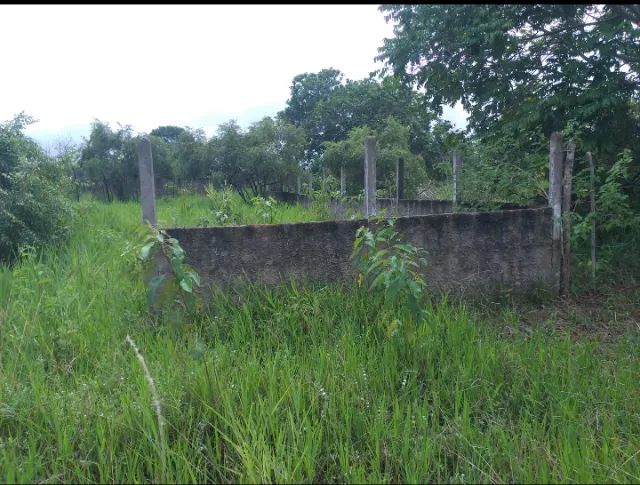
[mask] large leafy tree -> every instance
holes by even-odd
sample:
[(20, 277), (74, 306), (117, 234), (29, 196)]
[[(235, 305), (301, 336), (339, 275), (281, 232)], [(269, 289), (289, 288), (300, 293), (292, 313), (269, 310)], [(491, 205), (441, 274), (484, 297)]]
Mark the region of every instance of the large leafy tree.
[(381, 6), (387, 20), (395, 22), (395, 36), (384, 41), (378, 59), (386, 62), (385, 71), (394, 73), (414, 85), (422, 88), (436, 110), (443, 104), (454, 104), (459, 98), (470, 115), (470, 126), (480, 133), (494, 128), (498, 121), (505, 129), (522, 130), (539, 127), (546, 133), (564, 128), (568, 120), (573, 119), (591, 124), (594, 130), (616, 126), (625, 132), (624, 121), (629, 99), (636, 97), (640, 83), (638, 75), (640, 66), (640, 9), (636, 6), (550, 4), (491, 5), (385, 5)]
[(181, 135), (187, 133), (187, 129), (180, 127), (172, 125), (163, 125), (165, 126), (160, 126), (154, 129), (150, 132), (150, 135), (157, 137), (161, 139), (167, 143), (175, 143), (179, 140)]
[(194, 130), (188, 127), (162, 126), (151, 131), (150, 135), (153, 151), (155, 173), (160, 183), (169, 179), (179, 183), (189, 182), (204, 182), (209, 176), (210, 165), (207, 150), (207, 139), (203, 130)]
[(312, 135), (319, 135), (323, 141), (338, 141), (344, 139), (353, 128), (366, 125), (373, 127), (381, 127), (390, 116), (412, 128), (413, 142), (429, 133), (431, 123), (436, 117), (425, 103), (424, 97), (405, 85), (392, 78), (387, 78), (381, 82), (371, 77), (356, 81), (350, 80), (334, 89), (328, 97), (317, 102), (310, 121), (315, 129)]
[[(631, 5), (597, 5), (541, 4), (497, 5), (382, 5), (386, 20), (395, 22), (393, 39), (385, 39), (378, 58), (386, 63), (382, 71), (397, 76), (408, 84), (423, 90), (433, 109), (438, 111), (443, 104), (453, 104), (459, 99), (470, 114), (470, 129), (488, 150), (475, 150), (488, 156), (482, 163), (498, 163), (508, 180), (517, 176), (519, 172), (543, 169), (546, 149), (540, 141), (556, 130), (564, 130), (570, 138), (579, 143), (575, 170), (578, 174), (585, 170), (584, 152), (591, 150), (601, 169), (612, 170), (624, 149), (630, 149), (631, 159), (620, 186), (636, 200), (640, 200), (640, 124), (637, 107), (640, 84), (640, 7)], [(539, 159), (532, 165), (524, 156), (535, 152)]]
[(396, 162), (399, 158), (403, 158), (405, 162), (405, 189), (408, 197), (414, 197), (418, 194), (420, 186), (426, 179), (426, 174), (422, 157), (411, 152), (409, 144), (409, 129), (392, 116), (381, 122), (377, 127), (359, 126), (350, 130), (345, 139), (336, 142), (326, 141), (325, 150), (322, 156), (322, 162), (332, 173), (335, 177), (339, 177), (340, 167), (345, 169), (348, 194), (355, 194), (363, 190), (364, 180), (364, 167), (363, 163), (364, 143), (366, 136), (375, 136), (377, 140), (377, 157), (376, 161), (377, 185), (381, 195), (392, 196), (395, 192), (395, 170)]
[(387, 77), (381, 81), (372, 77), (359, 80), (347, 80), (342, 82), (343, 74), (331, 69), (327, 69), (314, 74), (306, 73), (295, 78), (287, 108), (279, 114), (281, 118), (289, 120), (297, 126), (304, 128), (308, 135), (306, 162), (317, 166), (320, 162), (325, 142), (338, 142), (346, 139), (350, 131), (359, 126), (368, 126), (374, 129), (382, 128), (389, 117), (393, 117), (409, 129), (409, 144), (412, 151), (423, 155), (428, 169), (432, 167), (435, 161), (434, 156), (442, 151), (438, 148), (438, 139), (431, 133), (436, 116), (423, 95), (395, 78)]
[(327, 98), (334, 89), (341, 85), (344, 75), (338, 70), (331, 68), (321, 70), (317, 73), (305, 73), (295, 76), (290, 87), (291, 95), (287, 102), (287, 106), (283, 113), (284, 117), (293, 123), (297, 126), (305, 126), (310, 118), (318, 102)]
[(218, 134), (209, 141), (209, 149), (212, 173), (230, 183), (246, 201), (250, 192), (254, 195), (265, 195), (268, 189), (283, 182), (290, 175), (297, 173), (299, 160), (302, 158), (306, 140), (304, 130), (281, 119), (274, 120), (268, 116), (252, 125), (244, 132), (234, 120), (219, 125)]
[(316, 120), (315, 112), (318, 104), (323, 100), (328, 98), (333, 91), (341, 85), (344, 76), (342, 72), (332, 68), (328, 68), (315, 73), (305, 73), (295, 76), (290, 87), (290, 97), (287, 101), (287, 107), (280, 113), (279, 117), (306, 131), (309, 137), (309, 141), (304, 158), (307, 163), (314, 159), (321, 150), (324, 135)]
[(133, 197), (137, 191), (137, 184), (138, 178), (137, 159), (131, 125), (119, 125), (115, 131), (106, 123), (96, 119), (91, 128), (89, 138), (85, 139), (81, 151), (79, 164), (85, 178), (103, 191), (105, 198), (110, 201), (116, 198), (121, 200)]

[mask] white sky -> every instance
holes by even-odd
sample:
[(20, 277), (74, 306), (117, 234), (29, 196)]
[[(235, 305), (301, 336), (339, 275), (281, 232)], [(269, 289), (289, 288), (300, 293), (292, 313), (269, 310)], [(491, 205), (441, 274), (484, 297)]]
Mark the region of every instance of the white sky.
[[(0, 84), (0, 122), (23, 110), (40, 121), (26, 130), (29, 135), (46, 144), (57, 138), (70, 136), (76, 140), (88, 135), (89, 125), (95, 118), (112, 123), (131, 124), (136, 131), (145, 132), (164, 124), (202, 128), (210, 135), (219, 123), (235, 118), (243, 127), (267, 115), (272, 116), (285, 106), (291, 82), (295, 75), (331, 67), (341, 70), (347, 78), (361, 79), (380, 66), (373, 59), (384, 38), (393, 36), (392, 25), (386, 24), (376, 5), (252, 6), (190, 5), (186, 6), (166, 5), (0, 5), (0, 44), (2, 48)], [(445, 108), (445, 117), (463, 128), (465, 115), (459, 106), (455, 109)]]

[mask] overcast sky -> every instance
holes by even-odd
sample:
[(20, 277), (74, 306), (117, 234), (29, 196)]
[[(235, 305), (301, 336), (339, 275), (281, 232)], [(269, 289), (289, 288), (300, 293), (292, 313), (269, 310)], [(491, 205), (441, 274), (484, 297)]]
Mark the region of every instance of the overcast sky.
[[(112, 123), (131, 124), (137, 132), (145, 132), (164, 124), (204, 128), (209, 136), (220, 123), (234, 118), (243, 126), (284, 109), (292, 79), (295, 75), (331, 67), (341, 70), (350, 79), (362, 79), (379, 66), (373, 59), (384, 38), (392, 36), (392, 27), (374, 5), (250, 6), (192, 5), (188, 6), (64, 5), (0, 5), (0, 43), (2, 47), (2, 74), (0, 78), (0, 122), (23, 110), (40, 121), (26, 132), (45, 145), (62, 136), (70, 136), (76, 140), (88, 135), (89, 125), (95, 118)], [(464, 128), (465, 113), (458, 107), (445, 110), (445, 117)]]

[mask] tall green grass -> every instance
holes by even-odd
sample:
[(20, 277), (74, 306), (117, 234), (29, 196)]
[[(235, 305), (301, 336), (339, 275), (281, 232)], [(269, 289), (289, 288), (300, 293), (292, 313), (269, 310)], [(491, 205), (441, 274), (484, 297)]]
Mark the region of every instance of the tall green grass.
[[(392, 306), (356, 287), (335, 285), (300, 288), (290, 285), (272, 289), (250, 288), (238, 293), (213, 295), (211, 312), (190, 322), (155, 321), (147, 315), (144, 283), (127, 249), (140, 218), (138, 204), (83, 202), (69, 245), (26, 256), (11, 269), (0, 270), (0, 481), (7, 482), (329, 482), (640, 482), (640, 359), (635, 341), (622, 339), (607, 345), (588, 340), (576, 341), (535, 330), (505, 338), (473, 309), (444, 299), (430, 304), (415, 345), (407, 345), (401, 334), (389, 338), (385, 331), (391, 320), (412, 318), (404, 306)], [(148, 385), (141, 365), (124, 338), (128, 333), (139, 347), (161, 396), (166, 435), (163, 447)], [(160, 202), (160, 218), (180, 208), (180, 200)], [(518, 316), (506, 311), (497, 317), (518, 327)]]
[[(249, 203), (245, 203), (236, 192), (230, 191), (230, 218), (223, 224), (216, 220), (214, 212), (218, 208), (215, 202), (204, 196), (191, 194), (165, 198), (160, 198), (157, 203), (158, 219), (159, 224), (165, 227), (187, 227), (244, 224), (286, 223), (321, 221), (330, 220), (331, 216), (327, 208), (317, 204), (313, 204), (307, 209), (298, 204), (275, 203), (271, 218), (264, 218), (258, 208)], [(131, 202), (132, 210), (139, 210), (139, 204)]]

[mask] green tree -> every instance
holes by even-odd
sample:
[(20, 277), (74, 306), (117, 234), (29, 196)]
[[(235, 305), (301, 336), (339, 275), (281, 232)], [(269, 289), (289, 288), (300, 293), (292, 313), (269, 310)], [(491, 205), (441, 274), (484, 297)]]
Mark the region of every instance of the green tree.
[(175, 142), (167, 143), (170, 149), (170, 153), (173, 173), (177, 181), (198, 181), (205, 182), (210, 176), (212, 168), (207, 138), (203, 130), (197, 129), (186, 128), (183, 132), (179, 133)]
[(84, 140), (80, 156), (80, 166), (85, 177), (96, 187), (101, 187), (105, 197), (109, 201), (117, 198), (121, 200), (133, 197), (137, 192), (138, 175), (136, 150), (131, 127), (127, 125), (120, 125), (116, 131), (112, 130), (108, 124), (96, 119), (91, 128), (89, 138)]
[(321, 70), (317, 73), (306, 73), (295, 76), (290, 87), (291, 93), (290, 97), (287, 102), (287, 106), (283, 113), (284, 118), (288, 120), (297, 126), (305, 126), (309, 121), (317, 103), (327, 98), (334, 89), (341, 85), (344, 75), (338, 70), (331, 68)]
[(166, 125), (164, 126), (160, 126), (154, 129), (150, 132), (150, 136), (154, 136), (161, 139), (166, 143), (175, 144), (180, 140), (180, 136), (188, 132), (186, 129), (181, 127), (170, 125)]
[(12, 118), (12, 119), (0, 124), (0, 188), (8, 186), (9, 182), (7, 176), (14, 171), (20, 162), (28, 159), (32, 160), (45, 158), (41, 148), (35, 141), (24, 135), (23, 131), (27, 126), (36, 122), (34, 118), (22, 112)]
[(290, 87), (291, 94), (287, 102), (287, 106), (280, 114), (281, 118), (290, 122), (295, 126), (305, 129), (309, 137), (309, 142), (305, 155), (305, 160), (309, 163), (322, 149), (323, 134), (319, 129), (315, 120), (314, 112), (318, 103), (329, 96), (332, 92), (341, 85), (344, 76), (342, 72), (332, 68), (328, 68), (315, 73), (305, 73), (295, 76)]
[(612, 127), (611, 122), (623, 120), (629, 99), (635, 97), (639, 86), (638, 71), (640, 60), (640, 30), (637, 26), (637, 8), (611, 5), (528, 4), (513, 5), (434, 5), (382, 5), (381, 10), (387, 14), (385, 19), (396, 22), (394, 38), (384, 40), (378, 59), (386, 62), (385, 72), (392, 72), (416, 86), (423, 88), (434, 109), (438, 111), (443, 103), (452, 104), (459, 100), (470, 114), (470, 126), (479, 132), (494, 129), (497, 122), (511, 129), (528, 129), (540, 127), (545, 135), (563, 128), (570, 119), (592, 123), (595, 130)]
[[(441, 139), (432, 133), (432, 129), (439, 121), (423, 95), (396, 78), (388, 77), (381, 81), (371, 77), (356, 81), (348, 79), (342, 83), (342, 75), (336, 75), (338, 71), (324, 70), (316, 74), (307, 73), (296, 77), (292, 86), (292, 94), (287, 108), (279, 114), (282, 118), (290, 120), (297, 126), (303, 127), (309, 135), (305, 159), (307, 164), (311, 164), (314, 170), (318, 170), (325, 142), (337, 142), (345, 139), (350, 131), (359, 126), (368, 126), (374, 129), (382, 127), (388, 117), (393, 117), (409, 128), (409, 139), (410, 147), (413, 152), (422, 154), (428, 170), (433, 172), (433, 167), (437, 162), (436, 158), (442, 152)], [(326, 76), (327, 72), (333, 72), (334, 76)], [(323, 79), (325, 83), (320, 83), (319, 79)]]
[(389, 116), (377, 130), (363, 125), (352, 129), (345, 140), (325, 143), (326, 148), (322, 158), (322, 163), (329, 168), (335, 176), (339, 177), (340, 166), (344, 166), (345, 170), (348, 193), (355, 194), (363, 189), (364, 181), (364, 141), (367, 136), (373, 135), (377, 138), (378, 151), (376, 163), (377, 175), (377, 185), (381, 196), (391, 197), (395, 192), (395, 170), (396, 162), (400, 157), (405, 160), (405, 197), (414, 197), (418, 194), (420, 186), (427, 179), (422, 156), (411, 153), (409, 145), (409, 129), (393, 118)]
[[(638, 89), (640, 85), (640, 8), (636, 6), (612, 5), (524, 4), (514, 5), (382, 5), (386, 20), (395, 22), (394, 37), (385, 40), (377, 59), (386, 62), (382, 72), (397, 76), (406, 83), (424, 90), (433, 110), (440, 110), (443, 103), (452, 105), (459, 100), (470, 114), (470, 127), (476, 136), (477, 146), (486, 156), (482, 163), (496, 163), (509, 171), (504, 178), (495, 167), (476, 167), (478, 174), (501, 176), (498, 185), (506, 189), (510, 179), (526, 180), (515, 173), (522, 170), (539, 181), (546, 178), (539, 170), (548, 149), (548, 137), (551, 132), (573, 126), (580, 126), (581, 136), (574, 172), (585, 170), (583, 152), (591, 151), (600, 166), (607, 170), (612, 167), (624, 149), (630, 149), (632, 158), (623, 187), (637, 199), (640, 195), (640, 119), (638, 115)], [(526, 190), (518, 193), (524, 198), (534, 195)], [(499, 146), (505, 151), (501, 155), (495, 151)]]
[(251, 125), (245, 133), (234, 120), (220, 125), (217, 136), (212, 138), (209, 143), (213, 171), (235, 188), (246, 201), (250, 200), (247, 189), (255, 196), (264, 196), (270, 188), (283, 182), (287, 176), (298, 173), (299, 167), (298, 162), (302, 159), (306, 140), (304, 130), (283, 120), (266, 117)]
[(60, 241), (67, 235), (70, 221), (73, 213), (69, 198), (70, 178), (63, 160), (49, 158), (36, 142), (24, 134), (24, 128), (35, 121), (32, 117), (21, 113), (10, 120), (0, 124), (0, 261), (11, 261), (21, 249), (28, 246), (35, 247)]

